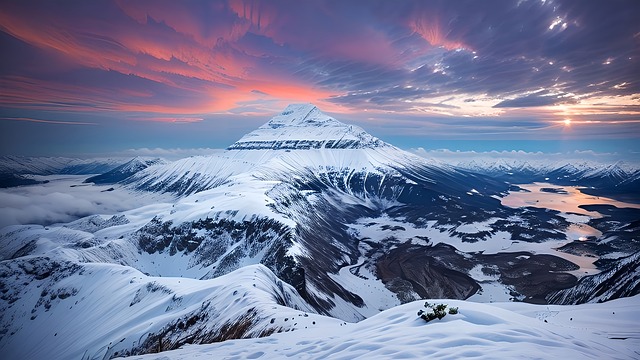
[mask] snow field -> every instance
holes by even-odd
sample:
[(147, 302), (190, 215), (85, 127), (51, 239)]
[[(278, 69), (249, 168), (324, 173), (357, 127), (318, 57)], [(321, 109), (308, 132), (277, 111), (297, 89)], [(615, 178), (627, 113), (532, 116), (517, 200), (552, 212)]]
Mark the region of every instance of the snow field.
[(132, 359), (161, 359), (172, 360), (202, 358), (231, 359), (384, 359), (397, 358), (420, 359), (459, 359), (463, 358), (488, 359), (634, 359), (640, 352), (640, 333), (636, 322), (640, 317), (640, 297), (620, 299), (604, 304), (592, 304), (573, 306), (543, 306), (520, 303), (507, 303), (485, 304), (453, 300), (434, 300), (429, 302), (442, 303), (459, 308), (460, 313), (427, 323), (416, 316), (416, 312), (423, 308), (424, 301), (417, 301), (392, 308), (358, 323), (347, 323), (331, 324), (331, 329), (305, 329), (290, 333), (275, 334), (267, 338), (234, 340), (216, 344), (187, 346), (182, 349), (137, 357)]

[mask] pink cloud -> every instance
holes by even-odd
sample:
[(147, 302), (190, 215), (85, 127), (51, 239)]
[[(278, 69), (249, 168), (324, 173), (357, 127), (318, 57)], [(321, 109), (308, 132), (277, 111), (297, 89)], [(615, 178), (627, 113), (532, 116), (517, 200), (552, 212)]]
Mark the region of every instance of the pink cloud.
[(470, 46), (465, 44), (461, 41), (450, 38), (448, 29), (442, 24), (437, 16), (425, 14), (417, 15), (411, 19), (408, 25), (413, 32), (418, 34), (432, 46), (435, 47), (442, 47), (448, 50), (453, 50), (462, 48), (471, 49)]
[[(256, 95), (251, 91), (256, 89), (283, 100), (318, 101), (334, 94), (334, 92), (316, 90), (308, 84), (280, 73), (263, 62), (259, 56), (249, 55), (233, 43), (251, 28), (264, 31), (268, 17), (248, 10), (241, 17), (225, 6), (209, 4), (205, 9), (190, 9), (173, 2), (153, 6), (143, 3), (117, 2), (118, 7), (109, 6), (99, 11), (123, 11), (119, 16), (113, 16), (111, 22), (106, 22), (92, 14), (83, 13), (84, 17), (68, 13), (62, 7), (37, 8), (15, 5), (0, 14), (0, 28), (15, 37), (45, 51), (53, 52), (75, 66), (110, 71), (151, 81), (158, 84), (147, 89), (130, 89), (126, 85), (78, 84), (25, 76), (2, 78), (2, 105), (25, 108), (78, 110), (79, 111), (104, 110), (156, 112), (166, 114), (193, 114), (224, 111), (236, 107), (238, 103), (251, 100)], [(188, 94), (181, 99), (157, 92), (163, 86)], [(196, 13), (201, 10), (209, 11), (212, 18), (211, 25), (197, 21), (207, 14)]]

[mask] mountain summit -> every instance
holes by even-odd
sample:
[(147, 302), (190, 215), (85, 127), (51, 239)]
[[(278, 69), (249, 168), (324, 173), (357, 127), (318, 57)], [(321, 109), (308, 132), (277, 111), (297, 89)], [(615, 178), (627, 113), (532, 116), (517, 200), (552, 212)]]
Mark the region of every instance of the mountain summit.
[(268, 122), (257, 129), (247, 134), (227, 149), (230, 150), (247, 150), (270, 149), (274, 150), (285, 149), (318, 149), (323, 148), (340, 149), (372, 148), (386, 145), (385, 143), (369, 134), (359, 127), (342, 123), (331, 117), (324, 114), (315, 106), (311, 104), (291, 104), (282, 113), (274, 117)]

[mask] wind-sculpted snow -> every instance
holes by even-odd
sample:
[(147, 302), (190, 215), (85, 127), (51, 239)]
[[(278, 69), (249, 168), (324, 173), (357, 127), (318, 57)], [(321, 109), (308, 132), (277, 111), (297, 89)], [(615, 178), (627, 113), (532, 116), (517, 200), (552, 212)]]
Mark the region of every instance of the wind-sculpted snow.
[[(161, 354), (163, 360), (182, 360), (200, 358), (233, 359), (264, 359), (287, 358), (322, 359), (570, 359), (636, 359), (640, 350), (637, 320), (640, 316), (640, 297), (615, 300), (606, 304), (593, 304), (577, 306), (552, 306), (542, 307), (528, 304), (516, 303), (483, 304), (452, 300), (434, 300), (429, 302), (444, 303), (459, 309), (459, 313), (426, 323), (415, 314), (423, 307), (424, 301), (412, 302), (383, 312), (356, 324), (349, 323), (331, 324), (321, 330), (317, 328), (302, 329), (294, 333), (275, 334), (267, 338), (244, 340), (234, 340), (216, 344), (191, 346)], [(137, 360), (158, 359), (158, 355), (147, 355), (133, 358)]]

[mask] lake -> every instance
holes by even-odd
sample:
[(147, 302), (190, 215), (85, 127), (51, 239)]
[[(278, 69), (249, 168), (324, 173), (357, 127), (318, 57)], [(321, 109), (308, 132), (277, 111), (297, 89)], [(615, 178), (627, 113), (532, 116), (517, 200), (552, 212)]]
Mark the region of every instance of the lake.
[(557, 250), (564, 245), (573, 241), (585, 241), (593, 237), (597, 239), (602, 236), (602, 232), (586, 224), (592, 219), (603, 218), (602, 214), (596, 211), (588, 211), (580, 207), (584, 205), (610, 205), (620, 208), (633, 208), (640, 209), (640, 204), (628, 203), (608, 198), (585, 194), (580, 191), (581, 187), (575, 186), (562, 186), (546, 183), (516, 184), (522, 190), (509, 192), (509, 194), (501, 199), (501, 204), (510, 208), (532, 207), (556, 210), (561, 212), (560, 216), (564, 217), (570, 224), (565, 233), (567, 237), (567, 241), (551, 241), (535, 244), (514, 242), (508, 250), (513, 251), (531, 251), (535, 253), (546, 253), (561, 257), (580, 266), (580, 269), (572, 273), (579, 276), (594, 274), (599, 272), (593, 263), (599, 258), (573, 255)]

